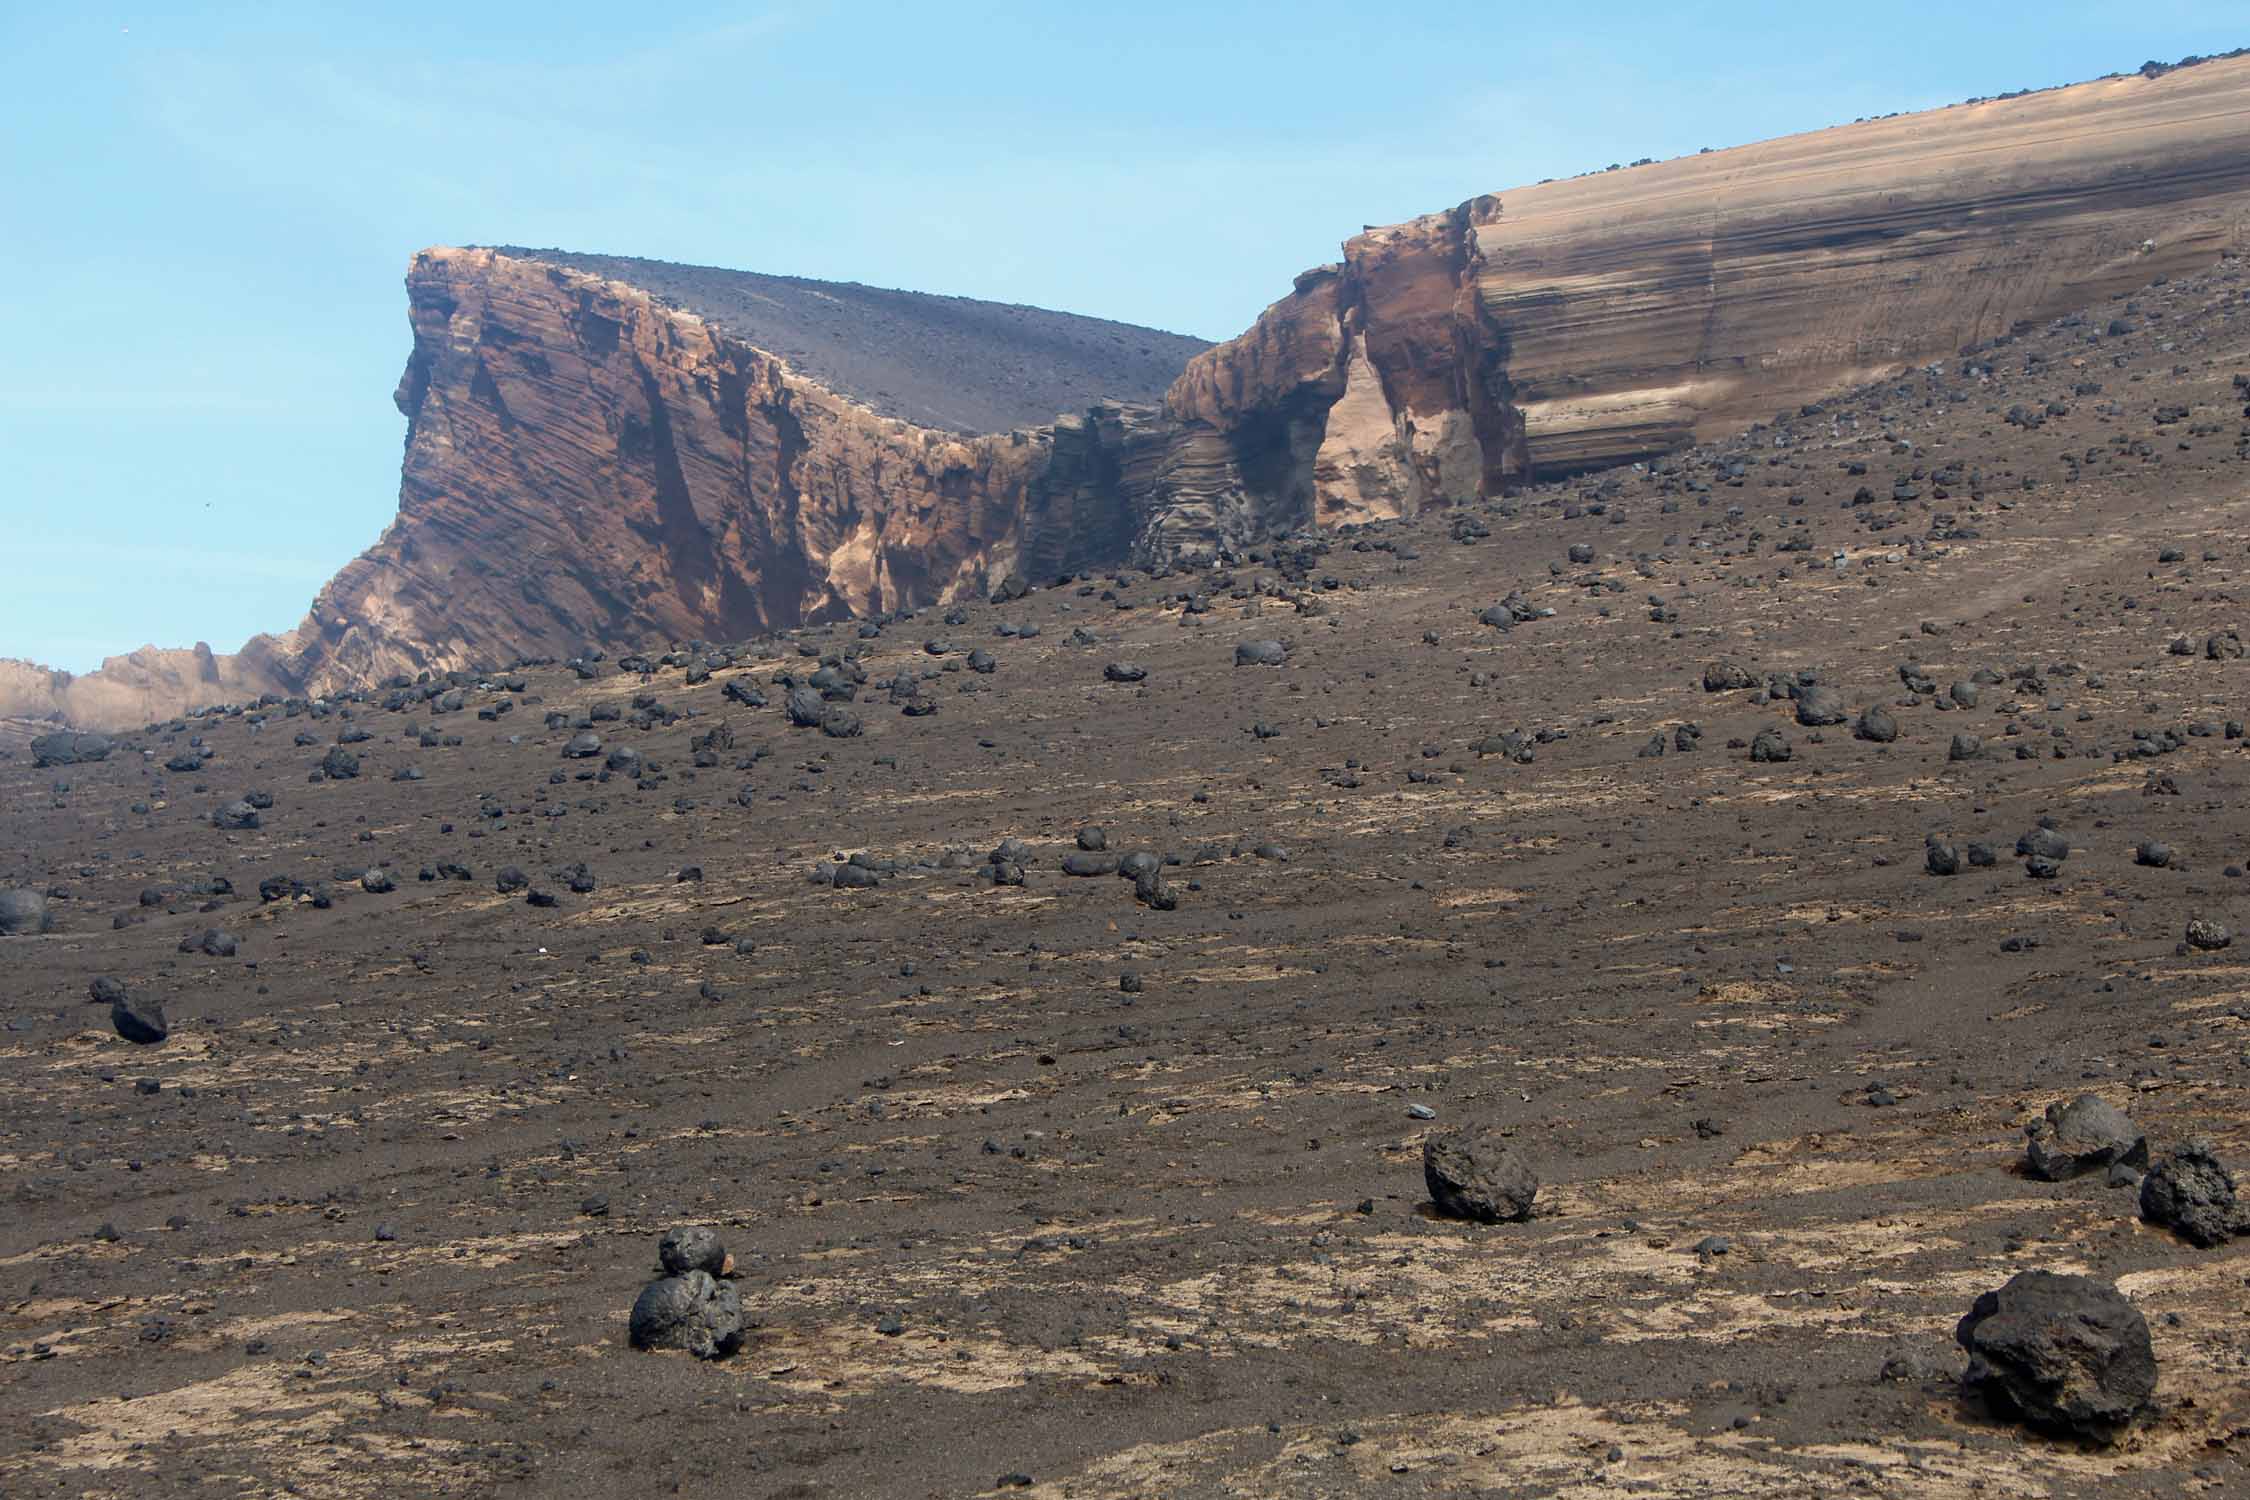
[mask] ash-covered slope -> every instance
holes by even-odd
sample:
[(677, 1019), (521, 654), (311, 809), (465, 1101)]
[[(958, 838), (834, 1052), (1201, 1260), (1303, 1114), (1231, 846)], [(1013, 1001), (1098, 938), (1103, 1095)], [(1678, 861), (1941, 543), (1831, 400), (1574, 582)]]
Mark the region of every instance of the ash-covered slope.
[(719, 330), (776, 356), (823, 386), (886, 415), (932, 429), (974, 434), (1038, 425), (1104, 400), (1156, 402), (1192, 356), (1211, 346), (1207, 340), (1030, 306), (627, 257), (501, 246), (506, 256), (556, 265), (639, 287), (661, 304), (694, 314)]
[[(0, 765), (0, 894), (34, 932), (3, 936), (0, 1492), (208, 1500), (222, 1475), (259, 1494), (617, 1498), (633, 1492), (840, 1500), (1340, 1499), (2220, 1500), (2250, 1494), (2250, 1236), (2206, 1248), (2143, 1219), (2130, 1159), (2058, 1182), (2025, 1171), (2046, 1108), (2095, 1093), (2156, 1168), (2198, 1135), (2238, 1171), (2250, 1160), (2248, 945), (2195, 947), (2250, 926), (2250, 709), (2250, 261), (2187, 276), (1688, 454), (1156, 577), (1136, 570), (875, 629), (847, 621), (743, 648), (522, 670), (158, 725), (91, 766)], [(1980, 1296), (2033, 1269), (2113, 1281), (2155, 1331), (2159, 1407), (2114, 1446), (2031, 1434), (1965, 1389), (1955, 1324)], [(628, 1320), (668, 1229), (695, 1224), (725, 1241), (745, 1347), (718, 1363), (632, 1348)], [(1540, 1178), (1528, 1221), (1467, 1224), (1430, 1205), (1424, 1149), (1479, 1132)], [(120, 1032), (115, 990), (170, 1028), (159, 1045)]]
[(1507, 375), (1528, 434), (1530, 463), (1543, 475), (1607, 466), (1726, 434), (1782, 410), (2149, 283), (2209, 266), (2219, 253), (2250, 242), (2250, 56), (2153, 76), (2131, 75), (2033, 95), (1896, 117), (1515, 192), (1477, 234), (1477, 296), (1508, 340)]

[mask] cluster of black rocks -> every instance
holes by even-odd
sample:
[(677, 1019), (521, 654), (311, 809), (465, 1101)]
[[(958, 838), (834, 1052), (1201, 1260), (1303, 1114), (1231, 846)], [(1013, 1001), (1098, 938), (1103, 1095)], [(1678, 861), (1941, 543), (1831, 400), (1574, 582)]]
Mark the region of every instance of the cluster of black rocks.
[[(1162, 878), (1166, 865), (1180, 862), (1177, 855), (1160, 856), (1143, 848), (1119, 856), (1110, 852), (1107, 831), (1095, 825), (1079, 830), (1073, 847), (1058, 864), (1061, 875), (1076, 878), (1112, 876), (1133, 881), (1136, 899), (1153, 910), (1168, 911), (1178, 908), (1178, 893)], [(1007, 838), (988, 853), (980, 873), (993, 886), (1013, 887), (1025, 885), (1027, 868), (1036, 861), (1031, 847), (1019, 838)]]
[(658, 1244), (660, 1275), (646, 1284), (631, 1307), (628, 1338), (636, 1350), (680, 1350), (705, 1360), (724, 1358), (738, 1351), (745, 1338), (745, 1319), (739, 1295), (728, 1279), (735, 1274), (734, 1263), (714, 1229), (687, 1226), (666, 1232)]
[[(1955, 1333), (1970, 1357), (1963, 1388), (2001, 1415), (2100, 1445), (2115, 1444), (2153, 1409), (2158, 1367), (2146, 1319), (2114, 1284), (2087, 1277), (2032, 1270), (1979, 1297)], [(2191, 1139), (2151, 1169), (2148, 1141), (2124, 1113), (2092, 1093), (2052, 1104), (2027, 1131), (2025, 1174), (2056, 1183), (2099, 1172), (2112, 1187), (2138, 1186), (2140, 1216), (2197, 1246), (2210, 1247), (2250, 1233), (2250, 1202), (2239, 1199), (2234, 1178), (2205, 1139)], [(1431, 1211), (1442, 1218), (1488, 1225), (1527, 1221), (1533, 1213), (1540, 1180), (1502, 1135), (1487, 1130), (1427, 1136), (1421, 1152)], [(1417, 1105), (1416, 1118), (1432, 1118), (1432, 1112)]]
[[(1956, 1333), (1972, 1357), (1964, 1382), (1996, 1411), (2033, 1426), (2107, 1445), (2117, 1441), (2151, 1409), (2158, 1371), (2145, 1319), (2113, 1284), (2082, 1276), (2028, 1271), (1979, 1299)], [(2234, 1178), (2205, 1139), (2192, 1138), (2151, 1168), (2148, 1139), (2122, 1111), (2091, 1093), (2052, 1103), (2026, 1131), (2025, 1175), (2061, 1183), (2099, 1172), (2111, 1188), (2138, 1188), (2139, 1216), (2198, 1247), (2211, 1247), (2250, 1232), (2250, 1205), (2238, 1200)]]

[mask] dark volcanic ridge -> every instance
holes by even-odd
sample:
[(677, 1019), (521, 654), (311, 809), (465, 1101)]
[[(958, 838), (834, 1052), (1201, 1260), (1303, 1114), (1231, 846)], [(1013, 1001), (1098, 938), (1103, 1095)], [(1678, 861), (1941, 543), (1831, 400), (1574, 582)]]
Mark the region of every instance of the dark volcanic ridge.
[(832, 390), (864, 403), (883, 415), (939, 429), (982, 434), (1038, 425), (1106, 399), (1154, 403), (1192, 357), (1210, 346), (1206, 340), (1112, 321), (1021, 305), (635, 258), (496, 245), (500, 253), (581, 271), (635, 286), (789, 362)]

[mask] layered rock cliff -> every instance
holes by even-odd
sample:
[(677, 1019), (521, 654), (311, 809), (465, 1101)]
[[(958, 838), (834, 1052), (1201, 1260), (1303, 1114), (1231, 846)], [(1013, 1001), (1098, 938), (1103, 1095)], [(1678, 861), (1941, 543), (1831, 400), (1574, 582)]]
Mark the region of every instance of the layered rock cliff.
[(1345, 261), (1300, 275), (1292, 295), (1268, 308), (1249, 332), (1193, 359), (1165, 397), (1173, 489), (1150, 502), (1139, 551), (1158, 559), (1262, 531), (1383, 519), (1494, 494), (1528, 471), (1526, 437), (1509, 381), (1507, 336), (1480, 298), (1478, 232), (1501, 211), (1500, 199), (1482, 196), (1445, 213), (1362, 234), (1345, 245)]
[(408, 671), (668, 638), (730, 638), (1124, 560), (1155, 561), (1293, 527), (1372, 520), (1496, 494), (1518, 483), (1647, 458), (2250, 246), (2250, 57), (1861, 124), (1469, 200), (1453, 210), (1357, 235), (1235, 340), (1197, 353), (1193, 341), (1058, 315), (551, 251), (433, 249), (416, 256), (407, 279), (415, 345), (397, 395), (410, 423), (397, 521), (328, 585), (295, 632), (253, 642), (234, 677), (320, 691)]
[(883, 415), (926, 428), (971, 435), (1037, 426), (1111, 399), (1155, 401), (1189, 358), (1209, 347), (1205, 340), (1036, 307), (605, 255), (496, 247), (511, 259), (538, 261), (637, 287), (664, 307), (692, 313), (721, 334), (786, 361), (793, 373)]
[[(425, 667), (456, 668), (520, 652), (549, 653), (657, 638), (733, 638), (933, 599), (1031, 565), (1051, 571), (1122, 557), (1136, 520), (1121, 504), (1120, 453), (1146, 415), (1112, 404), (1042, 426), (971, 436), (885, 417), (695, 312), (593, 271), (486, 249), (435, 249), (416, 256), (407, 281), (416, 343), (396, 399), (410, 421), (398, 520), (325, 588), (281, 658), (300, 682), (327, 687)], [(934, 398), (965, 407), (982, 398), (973, 368)]]
[(1167, 411), (1206, 443), (1204, 488), (1262, 521), (1327, 522), (1393, 514), (1502, 487), (1651, 457), (2061, 314), (2250, 245), (2250, 58), (2230, 58), (2147, 78), (2141, 75), (1859, 124), (1517, 190), (1351, 239), (1340, 265), (1309, 274), (1248, 333), (1195, 358), (1167, 398)]
[(1551, 475), (1634, 459), (1739, 428), (1788, 408), (2168, 276), (2208, 266), (2224, 251), (2250, 245), (2250, 57), (1851, 126), (1518, 192), (1477, 235), (1480, 297), (1509, 342), (1509, 377), (1529, 434), (1533, 471)]

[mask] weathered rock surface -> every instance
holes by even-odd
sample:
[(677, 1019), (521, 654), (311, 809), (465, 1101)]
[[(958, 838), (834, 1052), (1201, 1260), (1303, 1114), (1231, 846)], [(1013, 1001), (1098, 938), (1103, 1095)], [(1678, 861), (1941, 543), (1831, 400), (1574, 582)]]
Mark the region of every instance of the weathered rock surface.
[(45, 895), (36, 889), (0, 890), (0, 936), (37, 935), (50, 929), (53, 919)]
[(2026, 1166), (2033, 1176), (2052, 1181), (2061, 1181), (2118, 1164), (2139, 1168), (2147, 1165), (2148, 1149), (2146, 1138), (2121, 1111), (2094, 1094), (2083, 1094), (2067, 1103), (2058, 1102), (2048, 1105), (2043, 1121), (2031, 1126), (2027, 1134)]
[(1132, 325), (1027, 306), (632, 258), (499, 246), (503, 254), (638, 287), (666, 306), (693, 314), (725, 334), (788, 362), (792, 371), (829, 391), (847, 394), (880, 415), (934, 430), (973, 435), (1037, 426), (1112, 399), (1154, 401), (1208, 341)]
[(743, 1315), (737, 1291), (698, 1268), (648, 1282), (634, 1302), (629, 1319), (629, 1337), (634, 1348), (646, 1350), (683, 1350), (701, 1359), (723, 1358), (739, 1348), (743, 1335)]
[(2234, 1177), (2216, 1155), (2211, 1142), (2198, 1137), (2187, 1142), (2148, 1173), (2142, 1183), (2140, 1202), (2143, 1219), (2170, 1229), (2198, 1247), (2217, 1246), (2250, 1229), (2250, 1207), (2239, 1202)]
[(1539, 1182), (1532, 1170), (1499, 1137), (1451, 1135), (1430, 1138), (1423, 1145), (1424, 1178), (1435, 1209), (1442, 1216), (1489, 1224), (1530, 1218)]
[(97, 734), (57, 731), (34, 738), (30, 746), (35, 768), (98, 763), (106, 759), (114, 747), (107, 737)]
[(291, 679), (273, 663), (269, 637), (258, 637), (238, 653), (222, 656), (200, 641), (190, 650), (148, 647), (105, 659), (97, 671), (75, 674), (16, 660), (0, 660), (0, 744), (50, 738), (58, 722), (86, 729), (124, 729), (215, 703), (253, 699), (264, 693), (289, 691)]
[(168, 1039), (170, 1028), (161, 1000), (151, 997), (138, 997), (119, 993), (111, 1002), (111, 1020), (116, 1033), (126, 1041), (139, 1045), (157, 1045)]
[[(283, 654), (296, 680), (326, 686), (427, 667), (459, 667), (514, 650), (567, 654), (585, 643), (697, 637), (726, 639), (969, 593), (1018, 571), (1038, 578), (1125, 554), (1134, 516), (1119, 501), (1118, 455), (1149, 412), (1107, 403), (1048, 426), (972, 436), (887, 418), (689, 310), (587, 269), (480, 249), (434, 249), (416, 256), (407, 277), (415, 346), (396, 396), (410, 423), (398, 522), (324, 590)], [(962, 411), (991, 413), (1029, 399), (989, 348), (957, 383), (966, 402), (995, 368), (1011, 390)], [(1127, 329), (1117, 336), (1146, 342), (1171, 337)]]
[(2156, 1361), (2146, 1319), (2112, 1284), (2074, 1275), (2027, 1270), (1979, 1299), (1957, 1327), (1956, 1339), (1972, 1356), (1963, 1380), (1997, 1409), (2032, 1425), (2112, 1444), (2148, 1406), (2157, 1386)]
[[(82, 680), (22, 668), (0, 677), (0, 714), (113, 726), (256, 689), (321, 691), (525, 652), (565, 654), (590, 642), (723, 638), (946, 599), (1134, 556), (1153, 561), (1306, 525), (1378, 520), (1492, 495), (1519, 482), (1652, 457), (2163, 277), (2202, 268), (2250, 235), (2250, 57), (1843, 127), (1494, 195), (1355, 237), (1239, 337), (1193, 356), (1155, 405), (1155, 371), (1194, 343), (1120, 325), (858, 288), (828, 289), (842, 319), (914, 347), (902, 365), (828, 324), (800, 282), (563, 253), (431, 248), (407, 274), (415, 345), (396, 396), (410, 427), (397, 521), (322, 591), (302, 625), (229, 657), (145, 652)], [(992, 342), (1013, 313), (1051, 332)], [(1038, 422), (1061, 395), (1075, 414)]]
[(723, 1276), (731, 1269), (732, 1261), (715, 1231), (706, 1226), (678, 1228), (666, 1233), (659, 1242), (659, 1263), (669, 1275), (683, 1275), (691, 1271), (702, 1271), (714, 1277)]

